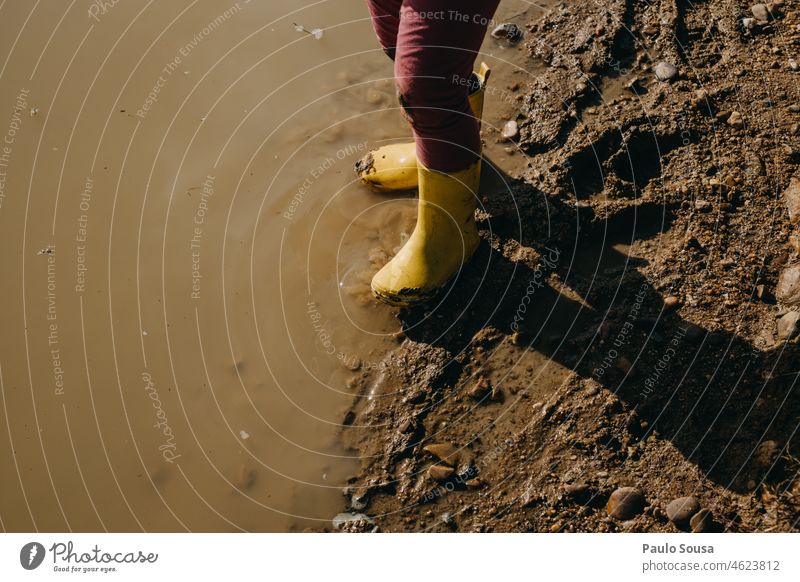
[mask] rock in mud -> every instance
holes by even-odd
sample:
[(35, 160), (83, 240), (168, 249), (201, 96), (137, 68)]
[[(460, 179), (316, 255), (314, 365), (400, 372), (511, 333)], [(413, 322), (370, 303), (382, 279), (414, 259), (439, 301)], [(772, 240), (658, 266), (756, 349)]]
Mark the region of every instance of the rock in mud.
[(756, 19), (761, 23), (765, 23), (769, 21), (770, 17), (770, 13), (767, 5), (762, 3), (758, 3), (751, 6), (751, 12)]
[(785, 305), (792, 306), (800, 304), (800, 263), (796, 263), (785, 268), (779, 277), (776, 292), (776, 296), (779, 301)]
[(793, 224), (800, 222), (800, 179), (792, 176), (788, 188), (783, 192), (784, 201), (788, 210), (790, 222)]
[(485, 377), (480, 377), (473, 386), (468, 392), (470, 397), (477, 400), (483, 400), (492, 390), (491, 384), (489, 382)]
[(677, 68), (672, 64), (666, 61), (662, 61), (657, 63), (655, 67), (655, 74), (657, 79), (661, 81), (668, 82), (673, 80), (677, 76), (678, 72)]
[(785, 341), (795, 341), (800, 339), (800, 312), (794, 311), (790, 311), (778, 319), (777, 324), (777, 329), (778, 339)]
[(524, 35), (523, 31), (515, 23), (502, 23), (493, 29), (491, 33), (492, 37), (505, 40), (513, 45), (521, 41)]
[(350, 500), (350, 504), (351, 508), (355, 511), (360, 511), (364, 510), (367, 506), (369, 502), (369, 493), (366, 489), (362, 489), (353, 493)]
[(422, 449), (429, 453), (446, 465), (453, 467), (456, 463), (458, 459), (458, 449), (450, 444), (445, 443), (443, 444), (429, 444)]
[(690, 526), (693, 533), (704, 533), (713, 531), (715, 524), (712, 511), (708, 509), (701, 509), (693, 515), (690, 521)]
[(517, 138), (519, 134), (519, 130), (517, 122), (512, 119), (504, 124), (501, 134), (505, 140), (513, 140)]
[(645, 499), (642, 493), (638, 489), (631, 487), (623, 487), (614, 491), (609, 498), (606, 508), (608, 515), (615, 519), (622, 520), (627, 520), (631, 519), (642, 512), (645, 506)]
[(728, 117), (727, 122), (730, 126), (737, 128), (744, 128), (744, 120), (741, 114), (737, 111), (732, 111)]
[(443, 465), (431, 465), (428, 470), (428, 476), (433, 479), (437, 481), (445, 481), (453, 475), (455, 471), (452, 467), (448, 467)]
[(368, 515), (361, 513), (352, 513), (347, 512), (337, 514), (332, 521), (333, 528), (338, 531), (369, 531), (374, 526), (374, 522)]
[(684, 530), (689, 528), (691, 519), (700, 509), (699, 501), (695, 497), (688, 496), (675, 499), (666, 506), (666, 514), (669, 520), (679, 528)]

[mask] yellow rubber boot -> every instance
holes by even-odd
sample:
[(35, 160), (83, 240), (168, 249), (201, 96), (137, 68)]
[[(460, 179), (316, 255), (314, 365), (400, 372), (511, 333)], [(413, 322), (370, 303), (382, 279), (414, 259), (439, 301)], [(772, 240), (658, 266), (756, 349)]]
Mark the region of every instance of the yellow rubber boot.
[(418, 166), (419, 199), (417, 223), (411, 236), (395, 257), (374, 276), (371, 283), (372, 292), (380, 301), (397, 306), (407, 306), (429, 300), (453, 277), (476, 250), (479, 240), (474, 214), (477, 204), (477, 191), (480, 175), (480, 159), (465, 170), (453, 173), (441, 173)]
[[(417, 187), (418, 179), (416, 151), (414, 142), (386, 145), (370, 152), (355, 164), (355, 170), (362, 182), (374, 190), (390, 192), (395, 191), (409, 190)], [(480, 121), (482, 117), (484, 99), (486, 87), (491, 71), (485, 63), (481, 63), (479, 70), (473, 74), (471, 84), (474, 88), (468, 97), (474, 116)]]

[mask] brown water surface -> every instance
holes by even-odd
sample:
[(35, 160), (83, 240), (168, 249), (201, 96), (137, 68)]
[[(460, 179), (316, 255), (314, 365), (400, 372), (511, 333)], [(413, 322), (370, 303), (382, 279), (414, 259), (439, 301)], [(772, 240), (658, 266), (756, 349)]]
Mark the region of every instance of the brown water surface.
[[(0, 519), (5, 530), (214, 531), (282, 531), (324, 527), (344, 506), (340, 490), (359, 462), (339, 445), (340, 422), (353, 397), (347, 385), (356, 368), (374, 365), (397, 344), (389, 336), (399, 328), (392, 309), (376, 304), (369, 296), (369, 277), (413, 229), (415, 202), (410, 196), (387, 198), (370, 193), (355, 181), (352, 166), (370, 147), (410, 134), (396, 108), (390, 63), (378, 48), (362, 0), (295, 1), (64, 2), (10, 2), (0, 4), (0, 134), (0, 238), (3, 263), (0, 368), (3, 413), (0, 417)], [(488, 39), (485, 47), (499, 83), (512, 79), (523, 52)], [(504, 2), (497, 16), (524, 23), (528, 2)], [(487, 123), (500, 124), (511, 107), (510, 101), (487, 102)], [(509, 160), (494, 142), (486, 150), (502, 168)], [(322, 31), (321, 39), (297, 30), (293, 23)]]

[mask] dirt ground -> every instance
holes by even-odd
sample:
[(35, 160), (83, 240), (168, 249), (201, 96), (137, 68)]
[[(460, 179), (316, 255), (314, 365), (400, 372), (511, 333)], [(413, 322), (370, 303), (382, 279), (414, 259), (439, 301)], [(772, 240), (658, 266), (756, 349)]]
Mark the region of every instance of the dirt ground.
[[(403, 331), (381, 367), (357, 372), (349, 383), (356, 396), (344, 419), (343, 440), (361, 455), (361, 469), (344, 491), (346, 510), (334, 528), (346, 531), (732, 531), (796, 531), (800, 520), (798, 358), (797, 310), (800, 305), (800, 191), (799, 94), (800, 3), (794, 1), (754, 7), (747, 1), (603, 0), (559, 4), (525, 27), (524, 54), (529, 67), (541, 74), (519, 81), (498, 71), (490, 99), (511, 94), (519, 135), (506, 143), (498, 131), (508, 119), (488, 119), (483, 131), (487, 147), (501, 145), (518, 164), (518, 175), (503, 175), (486, 164), (480, 224), (484, 244), (437, 304), (397, 312)], [(690, 495), (712, 516), (687, 524), (666, 508), (671, 501)]]

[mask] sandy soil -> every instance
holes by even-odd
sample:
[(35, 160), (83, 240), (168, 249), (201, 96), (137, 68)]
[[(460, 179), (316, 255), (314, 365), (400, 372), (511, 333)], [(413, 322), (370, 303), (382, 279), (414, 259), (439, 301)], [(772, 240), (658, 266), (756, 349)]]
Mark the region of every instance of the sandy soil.
[[(526, 38), (516, 63), (495, 67), (495, 99), (505, 104), (486, 115), (487, 158), (508, 169), (484, 171), (481, 250), (438, 303), (396, 313), (403, 330), (380, 369), (360, 371), (352, 381), (357, 394), (344, 419), (343, 439), (362, 455), (362, 469), (344, 491), (348, 515), (334, 525), (344, 531), (795, 531), (800, 521), (798, 355), (796, 320), (800, 296), (799, 175), (800, 79), (796, 60), (800, 43), (800, 7), (796, 2), (774, 3), (767, 12), (742, 1), (704, 2), (603, 0), (596, 3), (557, 3), (541, 16), (521, 18)], [(518, 122), (519, 137), (504, 141), (499, 131), (509, 119)], [(687, 495), (696, 499), (683, 517), (669, 503)]]

